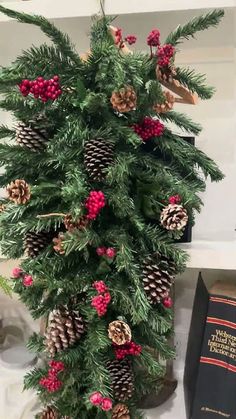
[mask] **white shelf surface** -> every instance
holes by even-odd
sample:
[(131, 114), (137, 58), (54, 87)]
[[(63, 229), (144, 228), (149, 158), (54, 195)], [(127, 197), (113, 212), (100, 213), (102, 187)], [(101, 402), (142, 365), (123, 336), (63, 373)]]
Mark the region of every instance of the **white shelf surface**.
[[(231, 8), (236, 6), (236, 0), (153, 0), (148, 0), (144, 1), (136, 0), (121, 0), (117, 1), (111, 0), (105, 0), (105, 10), (106, 14), (116, 15), (120, 15), (138, 13), (147, 13), (173, 11), (205, 9), (214, 8)], [(6, 1), (0, 2), (4, 6), (15, 10), (33, 14), (40, 14), (50, 19), (79, 17), (90, 17), (90, 16), (98, 13), (100, 9), (99, 0), (67, 0), (69, 1), (61, 0), (58, 3), (58, 0), (19, 0), (17, 1)], [(0, 13), (0, 22), (9, 21), (10, 19), (6, 16)]]
[(181, 244), (181, 248), (187, 251), (190, 257), (187, 265), (188, 268), (211, 269), (236, 270), (236, 241), (194, 241), (191, 243)]

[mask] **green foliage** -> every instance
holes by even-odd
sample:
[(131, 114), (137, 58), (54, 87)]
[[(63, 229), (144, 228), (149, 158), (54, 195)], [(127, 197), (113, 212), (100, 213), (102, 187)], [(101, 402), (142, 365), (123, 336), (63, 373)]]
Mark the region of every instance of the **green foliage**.
[[(1, 251), (10, 258), (23, 258), (22, 269), (33, 277), (33, 286), (25, 287), (21, 281), (14, 281), (14, 289), (36, 320), (44, 316), (48, 321), (53, 310), (63, 307), (79, 312), (85, 322), (85, 332), (78, 342), (55, 355), (55, 360), (64, 361), (65, 369), (60, 376), (62, 388), (54, 393), (49, 393), (39, 384), (39, 380), (47, 375), (49, 367), (33, 369), (25, 378), (25, 389), (34, 388), (44, 404), (54, 405), (62, 415), (75, 419), (103, 419), (111, 415), (92, 406), (88, 399), (93, 391), (100, 391), (104, 396), (112, 397), (111, 378), (107, 369), (107, 361), (115, 359), (114, 349), (108, 336), (108, 324), (116, 319), (121, 319), (131, 326), (133, 340), (142, 346), (142, 354), (131, 359), (135, 388), (134, 396), (128, 403), (131, 419), (142, 419), (142, 415), (137, 409), (137, 401), (151, 389), (158, 391), (165, 369), (162, 360), (173, 360), (174, 350), (167, 342), (173, 331), (172, 311), (164, 308), (162, 304), (151, 305), (143, 286), (143, 258), (157, 251), (168, 260), (167, 269), (174, 264), (176, 273), (184, 272), (188, 256), (173, 240), (173, 236), (160, 225), (160, 215), (170, 196), (179, 194), (188, 213), (190, 225), (194, 223), (195, 211), (200, 212), (203, 203), (198, 193), (205, 191), (207, 177), (219, 182), (223, 176), (216, 164), (202, 152), (185, 141), (166, 126), (163, 135), (145, 142), (133, 129), (133, 125), (141, 123), (146, 116), (158, 118), (192, 135), (198, 135), (202, 128), (182, 113), (172, 111), (158, 115), (154, 111), (154, 105), (166, 102), (162, 87), (156, 76), (157, 59), (146, 53), (123, 54), (115, 45), (108, 27), (113, 18), (94, 19), (91, 31), (91, 51), (86, 61), (81, 61), (69, 38), (44, 18), (15, 12), (0, 6), (0, 11), (22, 22), (36, 25), (50, 38), (52, 44), (33, 47), (21, 53), (10, 67), (2, 68), (0, 72), (0, 109), (12, 112), (16, 122), (21, 121), (32, 126), (35, 119), (38, 131), (47, 130), (48, 143), (44, 150), (36, 152), (16, 144), (16, 129), (0, 126), (0, 164), (6, 169), (0, 176), (0, 187), (4, 187), (14, 179), (25, 179), (30, 186), (31, 194), (29, 202), (18, 205), (5, 199), (1, 201), (7, 207), (0, 215), (0, 237)], [(114, 146), (113, 163), (107, 168), (103, 182), (94, 181), (88, 174), (85, 162), (85, 144), (96, 137)], [(63, 94), (54, 102), (43, 103), (32, 96), (23, 97), (17, 85), (25, 78), (32, 80), (41, 75), (48, 79), (59, 74)], [(103, 191), (106, 203), (99, 216), (83, 228), (65, 229), (64, 216), (69, 213), (76, 222), (86, 215), (86, 200), (91, 190)], [(26, 257), (24, 239), (28, 231), (50, 233), (52, 238), (63, 232), (63, 254), (56, 253), (52, 242), (34, 258)], [(167, 42), (175, 45), (193, 36), (196, 32), (217, 24), (223, 14), (221, 10), (193, 20), (188, 24), (179, 27), (167, 38)], [(206, 85), (205, 77), (189, 69), (177, 68), (176, 79), (203, 99), (210, 99), (214, 90)], [(119, 113), (113, 109), (110, 98), (112, 93), (125, 86), (132, 86), (137, 96), (137, 105), (135, 111)], [(104, 316), (99, 317), (91, 302), (97, 293), (92, 284), (98, 280), (103, 280), (109, 289), (111, 300)], [(28, 348), (49, 361), (44, 336), (34, 333), (29, 340)], [(117, 257), (97, 256), (96, 247), (115, 247)], [(0, 287), (10, 294), (10, 287), (4, 278), (0, 278)], [(102, 156), (96, 156), (96, 165)]]
[(218, 10), (214, 10), (202, 16), (196, 17), (191, 20), (186, 24), (182, 26), (180, 24), (167, 38), (165, 43), (174, 45), (178, 45), (179, 43), (183, 42), (184, 39), (188, 39), (194, 36), (198, 31), (202, 31), (207, 29), (211, 27), (217, 26), (224, 15), (224, 11), (219, 9)]
[(212, 87), (206, 86), (206, 80), (204, 75), (196, 73), (193, 69), (185, 68), (185, 69), (177, 67), (176, 70), (177, 75), (176, 77), (179, 82), (183, 85), (185, 86), (191, 91), (198, 94), (200, 98), (204, 100), (209, 99), (214, 95), (215, 89)]
[(3, 277), (4, 276), (0, 276), (0, 289), (7, 295), (11, 297), (12, 295), (12, 288), (10, 284), (9, 285), (9, 281), (8, 279)]

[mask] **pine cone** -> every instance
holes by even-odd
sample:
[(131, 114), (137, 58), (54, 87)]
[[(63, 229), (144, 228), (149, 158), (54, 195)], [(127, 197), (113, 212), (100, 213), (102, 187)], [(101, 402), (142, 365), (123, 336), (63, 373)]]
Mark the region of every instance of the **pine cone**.
[(85, 143), (85, 151), (84, 162), (85, 166), (90, 178), (95, 181), (100, 181), (105, 178), (107, 169), (111, 166), (114, 160), (114, 148), (112, 144), (108, 142), (101, 138), (91, 139)]
[(86, 216), (81, 216), (78, 220), (74, 221), (71, 214), (67, 214), (64, 218), (64, 220), (63, 220), (66, 230), (70, 231), (71, 232), (75, 230), (76, 229), (82, 230), (83, 229), (88, 225), (89, 221)]
[(30, 232), (26, 233), (24, 243), (24, 247), (26, 252), (28, 256), (32, 258), (36, 257), (51, 243), (52, 239), (52, 232), (42, 231), (40, 232)]
[(110, 100), (114, 109), (119, 112), (121, 113), (125, 113), (131, 111), (135, 109), (137, 104), (137, 97), (135, 92), (132, 86), (126, 86), (119, 90), (120, 91), (115, 91), (113, 92)]
[(17, 180), (13, 181), (9, 184), (8, 185), (6, 189), (7, 191), (9, 200), (14, 202), (17, 204), (26, 204), (30, 199), (31, 195), (30, 191), (30, 187), (25, 180), (19, 179), (15, 179)]
[(81, 338), (85, 331), (85, 327), (84, 322), (81, 316), (76, 312), (65, 308), (61, 308), (53, 312), (51, 320), (45, 334), (46, 342), (46, 346), (52, 358), (59, 352), (68, 348), (73, 345)]
[(160, 114), (161, 113), (170, 112), (168, 111), (172, 110), (175, 102), (175, 97), (170, 92), (166, 91), (165, 93), (164, 91), (164, 95), (166, 99), (164, 103), (160, 104), (157, 104), (153, 106), (153, 108), (155, 112)]
[(37, 121), (30, 121), (28, 126), (23, 122), (18, 123), (16, 127), (16, 134), (17, 132), (16, 140), (19, 145), (29, 148), (32, 151), (36, 152), (45, 149), (48, 141), (47, 131), (45, 129), (41, 128), (37, 125)]
[(129, 326), (129, 325), (122, 321), (117, 320), (110, 323), (108, 329), (108, 335), (112, 342), (118, 345), (123, 345), (128, 342), (130, 342), (132, 337), (131, 330)]
[(174, 281), (173, 271), (175, 268), (173, 261), (170, 262), (170, 267), (169, 265), (167, 269), (167, 262), (166, 258), (162, 258), (159, 253), (154, 253), (153, 255), (149, 255), (143, 262), (143, 277), (144, 289), (151, 304), (156, 304), (161, 302), (165, 298), (169, 295), (171, 287)]
[(64, 234), (61, 231), (56, 238), (55, 236), (53, 239), (53, 245), (54, 243), (53, 247), (54, 251), (62, 255), (66, 253), (65, 252), (63, 245), (63, 242), (65, 238)]
[(157, 66), (156, 72), (158, 80), (161, 82), (169, 83), (173, 82), (173, 78), (174, 79), (176, 75), (176, 71), (174, 67), (172, 66), (161, 67)]
[(160, 219), (161, 223), (161, 224), (165, 229), (173, 231), (179, 231), (183, 229), (187, 224), (188, 220), (188, 217), (186, 209), (181, 205), (175, 204), (170, 204), (162, 210)]
[(119, 403), (113, 408), (112, 413), (112, 419), (130, 419), (129, 409), (126, 405)]
[(130, 360), (126, 359), (121, 360), (123, 361), (114, 360), (108, 362), (107, 367), (111, 377), (111, 382), (112, 388), (114, 395), (114, 399), (120, 401), (125, 401), (129, 400), (132, 396), (134, 391), (134, 378)]
[(40, 417), (40, 419), (59, 419), (59, 417), (58, 413), (54, 408), (49, 406), (49, 407), (46, 408), (42, 413)]

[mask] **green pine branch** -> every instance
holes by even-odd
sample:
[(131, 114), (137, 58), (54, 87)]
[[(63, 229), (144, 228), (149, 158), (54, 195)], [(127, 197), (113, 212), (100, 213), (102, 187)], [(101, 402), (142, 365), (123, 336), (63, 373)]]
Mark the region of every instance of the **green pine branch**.
[(4, 293), (10, 297), (12, 296), (12, 288), (9, 282), (9, 279), (6, 278), (2, 276), (0, 276), (0, 288)]
[(184, 114), (178, 112), (172, 111), (169, 112), (160, 114), (159, 117), (160, 118), (164, 121), (170, 122), (173, 123), (184, 131), (192, 134), (197, 135), (202, 131), (202, 126), (201, 128), (200, 124), (196, 123)]
[(205, 30), (211, 27), (216, 27), (220, 22), (224, 15), (224, 10), (218, 9), (220, 10), (214, 10), (204, 15), (199, 16), (194, 18), (184, 25), (179, 25), (166, 39), (165, 44), (171, 44), (175, 46), (182, 42), (186, 39), (193, 38), (197, 32)]
[(215, 92), (215, 88), (210, 86), (206, 86), (206, 78), (204, 75), (196, 73), (195, 71), (189, 68), (183, 68), (177, 67), (176, 70), (176, 79), (184, 86), (188, 88), (191, 92), (196, 93), (197, 93), (200, 98), (204, 100), (210, 99), (213, 95)]
[(81, 63), (79, 56), (75, 51), (73, 46), (70, 41), (69, 37), (59, 30), (54, 24), (50, 22), (45, 18), (41, 16), (31, 15), (14, 11), (10, 9), (3, 7), (5, 6), (0, 5), (0, 12), (1, 12), (9, 17), (17, 20), (22, 23), (31, 24), (39, 27), (53, 42), (60, 50), (63, 55), (68, 56), (71, 60), (77, 64)]

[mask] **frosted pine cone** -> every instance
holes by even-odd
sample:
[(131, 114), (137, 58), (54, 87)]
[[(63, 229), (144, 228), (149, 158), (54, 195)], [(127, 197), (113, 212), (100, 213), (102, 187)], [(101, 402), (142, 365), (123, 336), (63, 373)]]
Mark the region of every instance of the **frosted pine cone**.
[(165, 93), (164, 91), (164, 95), (166, 99), (164, 103), (160, 104), (157, 104), (153, 106), (153, 108), (155, 112), (160, 114), (161, 113), (170, 112), (168, 111), (172, 110), (175, 102), (175, 97), (170, 92), (166, 91)]
[(187, 225), (188, 221), (188, 216), (187, 211), (182, 205), (174, 204), (170, 204), (162, 210), (160, 218), (161, 224), (165, 229), (172, 231), (180, 231)]
[(78, 313), (74, 311), (70, 311), (66, 308), (62, 308), (54, 311), (49, 325), (45, 333), (46, 343), (47, 348), (51, 356), (54, 357), (57, 353), (69, 348), (69, 347), (74, 345), (76, 341), (80, 339), (85, 331), (85, 327), (84, 322), (82, 318)]
[(29, 201), (31, 196), (30, 187), (25, 180), (21, 179), (15, 179), (17, 180), (13, 181), (9, 184), (8, 185), (6, 189), (7, 191), (9, 200), (14, 202), (17, 204), (25, 204)]
[(124, 113), (129, 112), (135, 109), (137, 104), (137, 97), (135, 92), (132, 86), (127, 86), (122, 88), (118, 91), (113, 92), (110, 100), (114, 109), (120, 113)]
[(109, 324), (108, 333), (109, 337), (112, 341), (114, 343), (118, 345), (122, 345), (126, 343), (131, 341), (132, 336), (131, 331), (129, 325), (122, 321), (117, 320)]
[(113, 408), (112, 413), (112, 419), (130, 419), (129, 408), (125, 405), (121, 403), (119, 403)]

